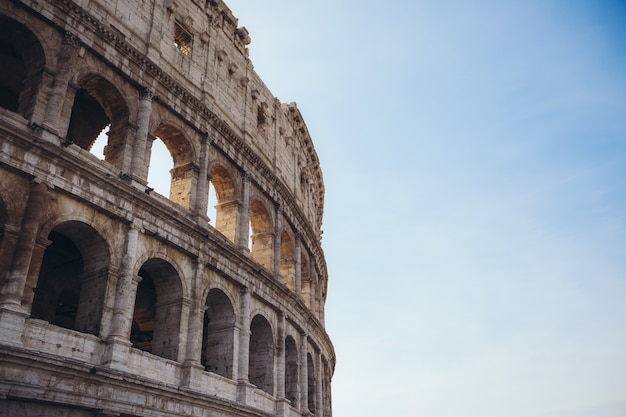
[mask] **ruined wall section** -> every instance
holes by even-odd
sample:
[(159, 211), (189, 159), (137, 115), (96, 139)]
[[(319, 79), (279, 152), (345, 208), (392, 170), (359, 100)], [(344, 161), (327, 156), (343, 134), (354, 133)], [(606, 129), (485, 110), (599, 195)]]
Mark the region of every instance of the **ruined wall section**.
[[(168, 0), (160, 2), (145, 0), (131, 4), (124, 0), (83, 1), (75, 3), (89, 12), (96, 22), (107, 22), (108, 26), (100, 29), (108, 31), (112, 38), (103, 38), (97, 43), (85, 38), (85, 44), (93, 48), (113, 63), (119, 62), (119, 68), (136, 80), (132, 73), (136, 70), (128, 60), (119, 61), (116, 42), (124, 43), (146, 56), (149, 62), (137, 62), (147, 72), (153, 67), (166, 76), (176, 80), (177, 84), (200, 104), (205, 106), (246, 142), (262, 163), (268, 167), (296, 197), (300, 207), (311, 222), (321, 228), (324, 189), (318, 160), (302, 118), (295, 104), (284, 104), (272, 94), (255, 71), (248, 55), (248, 48), (251, 38), (245, 27), (238, 27), (238, 21), (227, 6), (221, 1)], [(160, 91), (159, 83), (165, 81), (157, 74), (152, 83), (141, 87), (155, 90), (159, 99), (182, 114), (183, 118), (195, 122), (197, 130), (207, 123), (184, 106), (190, 104), (175, 90)], [(90, 30), (78, 14), (64, 21), (65, 16), (54, 16), (53, 2), (39, 3), (43, 14), (49, 16), (64, 29), (75, 30), (72, 26), (77, 24), (79, 33)], [(59, 5), (76, 9), (71, 2), (59, 1)]]
[[(246, 52), (249, 35), (220, 1), (136, 2), (131, 10), (124, 1), (0, 0), (0, 233), (0, 413), (19, 416), (64, 413), (81, 408), (88, 415), (169, 416), (173, 414), (188, 415), (332, 417), (330, 387), (336, 356), (323, 323), (328, 276), (320, 239), (323, 208), (323, 181), (313, 144), (297, 106), (276, 100), (254, 71)], [(170, 196), (157, 194), (148, 184), (148, 170), (163, 168), (150, 160), (152, 145), (157, 138), (165, 142), (173, 162)], [(107, 143), (102, 158), (89, 152), (99, 132), (108, 125)], [(208, 195), (211, 188), (217, 193), (215, 225), (208, 220)]]

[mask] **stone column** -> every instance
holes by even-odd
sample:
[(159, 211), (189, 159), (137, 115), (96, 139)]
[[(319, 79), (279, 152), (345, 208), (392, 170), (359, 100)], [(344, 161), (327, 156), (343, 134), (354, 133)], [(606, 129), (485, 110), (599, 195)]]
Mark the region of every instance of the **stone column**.
[(321, 352), (315, 352), (315, 381), (316, 379), (315, 390), (316, 397), (315, 414), (317, 416), (322, 417), (324, 408), (323, 399), (322, 369)]
[(129, 339), (132, 323), (132, 317), (134, 309), (134, 299), (136, 295), (137, 284), (140, 282), (134, 270), (138, 240), (139, 231), (136, 226), (130, 225), (126, 238), (126, 252), (121, 261), (115, 295), (115, 299), (109, 337), (115, 337), (127, 340)]
[(152, 108), (152, 103), (154, 96), (154, 92), (148, 89), (144, 89), (140, 96), (138, 105), (137, 122), (137, 127), (135, 139), (133, 146), (133, 154), (131, 162), (131, 173), (132, 177), (143, 185), (147, 184), (146, 155), (146, 149), (149, 131), (149, 125)]
[(316, 273), (315, 262), (313, 258), (314, 257), (310, 257), (308, 262), (309, 270), (309, 303), (310, 309), (315, 315), (316, 311), (315, 298), (315, 290), (316, 286), (315, 283), (317, 279)]
[(295, 236), (294, 260), (295, 262), (294, 292), (299, 296), (301, 296), (301, 247), (300, 238), (299, 234)]
[(277, 356), (276, 379), (276, 417), (289, 416), (289, 402), (286, 397), (285, 380), (286, 365), (285, 332), (285, 317), (284, 312), (280, 311), (278, 316), (277, 331), (277, 341), (276, 346)]
[(37, 236), (45, 209), (47, 186), (36, 182), (31, 182), (31, 186), (21, 226), (21, 232), (18, 239), (14, 253), (12, 265), (7, 274), (5, 284), (0, 295), (0, 304), (4, 307), (8, 306), (17, 311), (21, 311), (21, 301), (37, 240)]
[(209, 219), (207, 215), (208, 206), (209, 190), (208, 158), (209, 152), (209, 146), (208, 133), (201, 139), (201, 150), (199, 164), (199, 173), (197, 185), (197, 189), (195, 201), (193, 207), (195, 211), (195, 215), (198, 222), (205, 225), (209, 223)]
[(102, 362), (112, 368), (123, 370), (126, 368), (126, 361), (131, 346), (130, 337), (137, 287), (142, 278), (137, 275), (135, 270), (136, 254), (138, 242), (139, 230), (135, 225), (131, 224), (128, 229), (126, 239), (126, 247), (125, 254), (121, 260), (115, 293), (115, 298), (111, 315), (110, 332), (107, 338), (107, 347)]
[(277, 327), (277, 344), (276, 342), (277, 350), (276, 349), (277, 357), (277, 372), (276, 379), (277, 383), (276, 392), (276, 398), (280, 400), (285, 397), (285, 316), (283, 312), (279, 312)]
[(280, 274), (281, 268), (281, 247), (282, 233), (281, 235), (282, 227), (282, 217), (279, 203), (275, 207), (275, 224), (273, 240), (272, 272), (274, 277), (277, 281), (282, 281)]
[[(130, 283), (125, 279), (120, 279), (117, 287), (117, 293), (120, 297), (120, 304), (126, 303), (129, 311), (120, 311), (120, 307), (117, 307), (112, 317), (121, 317), (119, 322), (113, 323), (115, 333), (112, 333), (106, 341), (106, 349), (102, 359), (103, 364), (111, 368), (126, 371), (127, 367), (126, 363), (131, 346), (130, 335), (132, 323), (132, 316), (134, 312), (134, 300), (136, 296), (137, 288), (142, 278), (136, 275), (131, 277)], [(127, 282), (127, 287), (122, 294), (119, 290), (120, 287), (119, 282)]]
[(251, 400), (251, 396), (254, 386), (249, 381), (249, 350), (251, 333), (250, 326), (250, 294), (248, 288), (241, 288), (240, 308), (241, 326), (239, 334), (238, 355), (237, 384), (237, 401), (244, 404), (248, 404)]
[[(7, 273), (5, 284), (0, 295), (0, 325), (3, 329), (3, 340), (8, 344), (21, 346), (21, 337), (25, 321), (29, 314), (22, 305), (22, 299), (32, 262), (40, 258), (33, 259), (33, 254), (37, 249), (37, 236), (45, 208), (47, 187), (42, 184), (32, 182), (21, 226), (21, 233), (16, 242), (12, 264)], [(47, 239), (41, 249), (43, 253), (48, 243)]]
[(44, 126), (58, 135), (58, 123), (65, 98), (69, 80), (72, 61), (78, 46), (80, 43), (77, 37), (67, 32), (64, 36), (59, 54), (57, 58), (56, 72), (44, 118)]
[(249, 206), (250, 182), (248, 174), (244, 172), (242, 175), (241, 200), (241, 204), (239, 206), (237, 234), (237, 238), (236, 243), (239, 248), (249, 250), (248, 246), (249, 234), (249, 223), (250, 219)]
[(308, 360), (307, 356), (308, 350), (308, 339), (306, 333), (302, 333), (301, 337), (300, 356), (300, 408), (304, 416), (309, 414), (308, 409)]
[(205, 268), (205, 262), (199, 259), (195, 266), (194, 276), (191, 291), (192, 292), (188, 320), (186, 339), (186, 348), (183, 359), (183, 363), (181, 377), (181, 385), (185, 387), (200, 390), (202, 387), (200, 376), (205, 369), (200, 363), (203, 338), (203, 322), (205, 309), (204, 304), (199, 295), (202, 287), (201, 283)]
[(250, 294), (248, 288), (243, 288), (241, 292), (240, 308), (241, 328), (239, 338), (238, 365), (238, 374), (237, 376), (238, 382), (248, 382), (249, 360), (249, 349), (251, 332), (250, 329)]
[(186, 349), (184, 358), (184, 362), (193, 363), (199, 366), (201, 354), (203, 330), (202, 326), (204, 310), (198, 295), (200, 290), (205, 267), (204, 262), (198, 261), (195, 266), (191, 305), (187, 330), (187, 338)]

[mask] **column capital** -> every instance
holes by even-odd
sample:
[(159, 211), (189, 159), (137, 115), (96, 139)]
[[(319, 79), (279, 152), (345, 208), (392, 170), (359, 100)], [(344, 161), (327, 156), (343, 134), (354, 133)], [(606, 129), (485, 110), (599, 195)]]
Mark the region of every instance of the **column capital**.
[(66, 31), (63, 36), (63, 40), (62, 41), (63, 45), (65, 45), (75, 47), (79, 46), (81, 42), (77, 35), (68, 31)]
[(156, 96), (156, 94), (154, 90), (150, 88), (143, 88), (140, 93), (140, 98), (141, 100), (145, 100), (152, 101)]

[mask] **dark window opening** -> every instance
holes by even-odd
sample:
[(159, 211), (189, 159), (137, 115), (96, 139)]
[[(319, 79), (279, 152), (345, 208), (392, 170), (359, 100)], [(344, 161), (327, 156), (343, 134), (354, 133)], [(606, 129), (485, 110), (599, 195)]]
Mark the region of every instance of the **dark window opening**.
[(251, 325), (251, 331), (249, 351), (249, 382), (259, 388), (273, 396), (273, 381), (274, 351), (272, 330), (270, 324), (264, 317), (258, 315), (253, 318)]
[(233, 364), (233, 347), (235, 318), (234, 317), (234, 310), (230, 301), (224, 292), (218, 289), (212, 289), (209, 293), (206, 300), (206, 310), (204, 316), (201, 363), (206, 370), (228, 378), (232, 378)]
[(267, 116), (266, 116), (264, 107), (261, 105), (259, 105), (257, 111), (257, 127), (259, 131), (262, 135), (266, 133), (267, 121)]
[(78, 145), (83, 149), (89, 151), (99, 134), (111, 123), (104, 110), (97, 100), (90, 95), (85, 89), (82, 88), (77, 91), (75, 98), (67, 136), (67, 140)]
[(182, 311), (182, 289), (179, 276), (175, 269), (166, 261), (155, 258), (148, 261), (140, 268), (138, 275), (142, 278), (137, 287), (130, 339), (133, 347), (167, 359), (178, 360), (181, 313)]
[(30, 118), (34, 109), (45, 63), (45, 56), (40, 43), (30, 30), (23, 25), (5, 16), (0, 15), (0, 107), (19, 114), (25, 118)]
[(174, 37), (176, 46), (182, 54), (186, 56), (190, 55), (192, 42), (192, 36), (183, 26), (176, 22), (175, 26), (175, 30)]
[(52, 231), (48, 238), (53, 242), (46, 250), (40, 271), (39, 278), (35, 292), (31, 314), (32, 318), (41, 319), (55, 325), (69, 329), (75, 329), (81, 283), (81, 275), (84, 267), (82, 257), (78, 249), (70, 239), (60, 233)]
[(152, 353), (152, 345), (154, 329), (155, 309), (157, 299), (157, 295), (153, 280), (150, 276), (144, 269), (141, 268), (138, 275), (143, 279), (138, 284), (131, 330), (131, 342), (133, 347)]
[(26, 75), (26, 69), (21, 57), (11, 45), (6, 44), (4, 39), (0, 39), (0, 61), (2, 64), (0, 71), (0, 106), (14, 112), (18, 112), (19, 104), (19, 95), (23, 88)]
[(108, 277), (109, 254), (107, 244), (96, 231), (84, 223), (73, 221), (69, 221), (56, 226), (47, 237), (52, 242), (45, 250), (32, 302), (31, 317), (47, 321), (51, 324), (89, 334), (98, 335), (100, 327)]

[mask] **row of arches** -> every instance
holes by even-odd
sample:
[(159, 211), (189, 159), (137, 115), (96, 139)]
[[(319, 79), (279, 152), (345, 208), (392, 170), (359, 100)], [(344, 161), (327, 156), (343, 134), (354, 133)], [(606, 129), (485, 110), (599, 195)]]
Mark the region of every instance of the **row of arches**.
[[(263, 192), (254, 185), (242, 170), (213, 149), (203, 134), (189, 128), (155, 100), (153, 93), (124, 86), (124, 95), (118, 86), (126, 83), (118, 76), (110, 73), (101, 62), (87, 55), (77, 58), (78, 41), (67, 34), (59, 47), (43, 47), (37, 36), (23, 24), (5, 16), (0, 16), (0, 60), (6, 63), (0, 70), (0, 107), (20, 115), (56, 132), (63, 139), (62, 146), (75, 146), (87, 151), (95, 151), (94, 144), (103, 140), (100, 158), (150, 193), (157, 186), (149, 183), (150, 171), (164, 171), (163, 154), (152, 154), (156, 143), (163, 143), (168, 162), (165, 169), (169, 168), (169, 195), (164, 196), (216, 230), (232, 243), (244, 251), (290, 289), (300, 295), (306, 306), (322, 319), (325, 294), (325, 282), (306, 240), (298, 234), (298, 226), (291, 222)], [(56, 51), (55, 59), (46, 56), (46, 51)], [(209, 194), (213, 197), (213, 208), (209, 209)], [(52, 66), (54, 71), (47, 71), (48, 66)]]
[[(211, 286), (200, 304), (189, 302), (183, 279), (178, 268), (164, 258), (151, 257), (142, 262), (135, 275), (132, 296), (134, 300), (123, 314), (130, 323), (125, 334), (133, 348), (174, 361), (187, 361), (181, 341), (195, 319), (202, 322), (200, 339), (194, 360), (207, 371), (235, 381), (243, 376), (237, 373), (237, 358), (241, 357), (239, 350), (247, 345), (236, 340), (240, 337), (248, 337), (247, 370), (246, 378), (251, 384), (273, 396), (283, 395), (292, 405), (316, 413), (317, 390), (325, 389), (330, 379), (328, 363), (321, 353), (312, 351), (300, 333), (278, 336), (277, 327), (268, 316), (258, 312), (249, 320), (249, 332), (240, 333), (241, 324), (247, 322), (243, 312), (234, 307), (238, 303), (233, 295), (223, 288)], [(30, 313), (30, 318), (46, 321), (52, 325), (79, 332), (103, 337), (115, 333), (116, 321), (121, 317), (105, 313), (107, 306), (119, 306), (121, 293), (110, 288), (121, 285), (122, 278), (114, 276), (119, 269), (113, 264), (110, 246), (100, 233), (82, 221), (65, 221), (53, 227), (47, 237), (43, 256), (34, 255), (33, 259), (41, 259), (40, 265), (31, 265), (30, 269), (36, 272), (36, 278), (25, 285), (21, 303)], [(1, 283), (0, 293), (4, 302), (7, 297), (8, 282), (5, 275)], [(0, 220), (7, 217), (4, 201), (0, 199)], [(6, 249), (3, 235), (0, 233), (0, 249)], [(284, 365), (278, 370), (276, 365), (282, 360)], [(199, 311), (193, 312), (193, 305), (199, 305)], [(28, 294), (31, 287), (33, 295), (30, 299)]]

